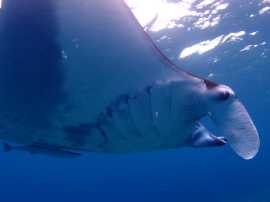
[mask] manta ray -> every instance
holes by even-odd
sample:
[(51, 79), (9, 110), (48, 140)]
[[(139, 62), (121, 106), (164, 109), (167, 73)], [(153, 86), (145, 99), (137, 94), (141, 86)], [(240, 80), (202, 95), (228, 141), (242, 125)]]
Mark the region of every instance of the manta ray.
[[(195, 75), (177, 66), (160, 50), (138, 22), (123, 0), (4, 0), (0, 14), (0, 138), (4, 143), (4, 150), (9, 151), (13, 149), (33, 153), (47, 153), (60, 156), (79, 156), (80, 152), (121, 153), (143, 152), (187, 147), (196, 148), (221, 146), (227, 144), (242, 158), (251, 159), (258, 153), (260, 143), (257, 130), (247, 111), (235, 93), (230, 87)], [(207, 117), (219, 128), (220, 134), (214, 135), (200, 120)]]

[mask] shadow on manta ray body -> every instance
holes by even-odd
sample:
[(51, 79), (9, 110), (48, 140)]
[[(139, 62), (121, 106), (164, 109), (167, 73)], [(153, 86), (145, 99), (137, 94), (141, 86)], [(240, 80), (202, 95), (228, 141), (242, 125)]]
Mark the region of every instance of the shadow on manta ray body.
[[(139, 24), (123, 0), (45, 0), (3, 0), (3, 7), (0, 11), (0, 76), (0, 109), (3, 113), (0, 117), (1, 132), (0, 139), (25, 146), (5, 146), (6, 151), (11, 149), (40, 153), (77, 155), (76, 151), (85, 151), (109, 153), (126, 153), (185, 147), (206, 147), (221, 146), (228, 143), (237, 154), (245, 159), (251, 159), (257, 154), (260, 145), (258, 133), (248, 113), (231, 88), (194, 75), (179, 68), (162, 53)], [(220, 128), (220, 137), (215, 136), (199, 121), (207, 115)], [(37, 144), (37, 140), (46, 144)]]

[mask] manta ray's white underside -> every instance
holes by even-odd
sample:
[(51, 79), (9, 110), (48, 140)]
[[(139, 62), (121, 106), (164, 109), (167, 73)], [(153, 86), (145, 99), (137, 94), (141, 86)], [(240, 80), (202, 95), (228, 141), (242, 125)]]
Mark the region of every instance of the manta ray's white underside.
[(255, 156), (259, 148), (259, 138), (255, 127), (244, 107), (229, 88), (195, 76), (182, 70), (172, 63), (155, 45), (139, 24), (129, 9), (122, 0), (16, 0), (11, 1), (5, 0), (3, 4), (0, 22), (0, 99), (0, 120), (2, 128), (0, 139), (26, 145), (56, 145), (60, 148), (69, 148), (79, 150), (114, 152), (146, 151), (156, 149), (176, 148), (182, 146), (213, 146), (224, 143), (225, 139), (220, 139), (212, 135), (206, 130), (197, 130), (201, 118), (209, 114), (219, 127), (233, 149), (243, 158), (249, 159)]

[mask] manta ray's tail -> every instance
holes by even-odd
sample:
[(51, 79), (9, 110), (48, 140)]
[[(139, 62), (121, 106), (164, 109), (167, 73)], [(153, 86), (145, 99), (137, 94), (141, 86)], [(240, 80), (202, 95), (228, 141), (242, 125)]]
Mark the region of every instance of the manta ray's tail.
[(260, 146), (260, 142), (258, 133), (255, 126), (243, 104), (237, 99), (233, 99), (228, 102), (224, 102), (213, 110), (210, 115), (212, 119), (216, 124), (220, 130), (222, 134), (228, 141), (233, 150), (240, 156), (245, 159), (251, 159), (255, 157), (258, 152)]

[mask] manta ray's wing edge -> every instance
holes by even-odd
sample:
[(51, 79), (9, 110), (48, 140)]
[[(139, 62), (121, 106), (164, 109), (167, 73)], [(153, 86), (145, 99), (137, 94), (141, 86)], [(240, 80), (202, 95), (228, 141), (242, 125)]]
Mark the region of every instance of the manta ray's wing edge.
[(151, 47), (153, 51), (162, 63), (164, 63), (164, 65), (172, 70), (177, 73), (177, 74), (189, 79), (200, 78), (198, 79), (203, 79), (203, 78), (188, 71), (181, 67), (180, 67), (176, 64), (163, 53), (150, 36), (139, 22), (127, 4), (124, 0), (121, 1), (127, 12), (131, 20), (133, 20), (137, 26), (144, 35), (145, 39), (147, 40)]

